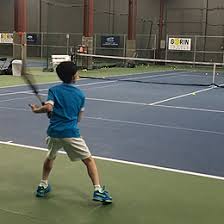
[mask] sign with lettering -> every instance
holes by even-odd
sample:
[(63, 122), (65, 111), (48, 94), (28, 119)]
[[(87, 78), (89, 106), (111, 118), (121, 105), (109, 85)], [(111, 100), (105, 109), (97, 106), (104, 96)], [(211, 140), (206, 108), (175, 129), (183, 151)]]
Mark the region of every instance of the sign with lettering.
[(168, 49), (171, 50), (189, 51), (191, 50), (191, 38), (169, 38), (169, 45)]

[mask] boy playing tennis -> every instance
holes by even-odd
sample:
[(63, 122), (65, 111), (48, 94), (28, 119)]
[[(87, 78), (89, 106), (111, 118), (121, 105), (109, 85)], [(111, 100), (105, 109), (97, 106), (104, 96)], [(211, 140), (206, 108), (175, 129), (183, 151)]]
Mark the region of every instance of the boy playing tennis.
[(48, 183), (48, 178), (58, 151), (59, 149), (63, 148), (66, 152), (71, 161), (81, 160), (86, 165), (89, 176), (94, 186), (93, 200), (108, 203), (112, 203), (112, 198), (107, 191), (102, 188), (100, 184), (99, 176), (95, 161), (92, 157), (90, 152), (84, 140), (80, 136), (79, 128), (77, 127), (77, 123), (81, 120), (84, 110), (85, 97), (82, 91), (76, 87), (74, 84), (78, 78), (76, 65), (72, 62), (62, 62), (57, 66), (56, 71), (59, 78), (64, 82), (51, 88), (48, 90), (48, 98), (44, 106), (31, 105), (32, 111), (35, 113), (47, 113), (51, 112), (50, 123), (47, 132), (48, 136), (47, 141), (49, 151), (43, 165), (42, 178), (37, 188), (36, 193), (36, 197), (43, 197), (51, 191), (51, 187)]

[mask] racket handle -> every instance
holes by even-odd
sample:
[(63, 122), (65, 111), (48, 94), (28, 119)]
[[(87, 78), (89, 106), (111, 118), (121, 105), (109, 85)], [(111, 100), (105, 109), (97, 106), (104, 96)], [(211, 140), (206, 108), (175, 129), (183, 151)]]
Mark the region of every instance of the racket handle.
[(47, 115), (47, 116), (50, 120), (52, 113), (53, 112), (48, 112)]
[[(47, 116), (50, 120), (51, 114), (51, 112), (47, 112)], [(45, 102), (41, 102), (42, 106), (46, 105), (45, 104)]]

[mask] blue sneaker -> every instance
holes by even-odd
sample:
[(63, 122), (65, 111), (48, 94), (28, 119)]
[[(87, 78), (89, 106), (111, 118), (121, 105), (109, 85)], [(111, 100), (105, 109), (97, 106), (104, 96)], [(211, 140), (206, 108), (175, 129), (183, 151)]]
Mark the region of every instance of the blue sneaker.
[(51, 186), (49, 185), (45, 188), (42, 186), (38, 186), (37, 190), (36, 191), (36, 197), (45, 197), (47, 194), (48, 193), (51, 191)]
[(112, 198), (106, 190), (105, 192), (105, 186), (104, 188), (103, 186), (102, 191), (97, 190), (95, 191), (94, 191), (93, 195), (93, 199), (94, 201), (98, 201), (102, 202), (106, 204), (108, 204), (112, 203)]

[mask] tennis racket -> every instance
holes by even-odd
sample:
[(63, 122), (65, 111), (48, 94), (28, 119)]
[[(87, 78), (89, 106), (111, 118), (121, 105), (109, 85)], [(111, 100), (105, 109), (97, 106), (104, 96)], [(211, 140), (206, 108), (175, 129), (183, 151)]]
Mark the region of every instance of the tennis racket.
[(40, 102), (42, 106), (43, 105), (45, 104), (43, 100), (42, 99), (42, 98), (39, 93), (39, 90), (32, 75), (28, 73), (23, 72), (22, 75), (23, 78), (25, 82), (33, 92)]
[[(35, 80), (32, 74), (28, 73), (26, 70), (25, 63), (23, 63), (22, 66), (22, 77), (25, 82), (33, 92), (39, 101), (40, 101), (41, 105), (45, 105), (45, 103), (42, 98), (39, 92), (39, 90)], [(47, 115), (49, 119), (51, 115), (51, 112), (48, 112)]]

